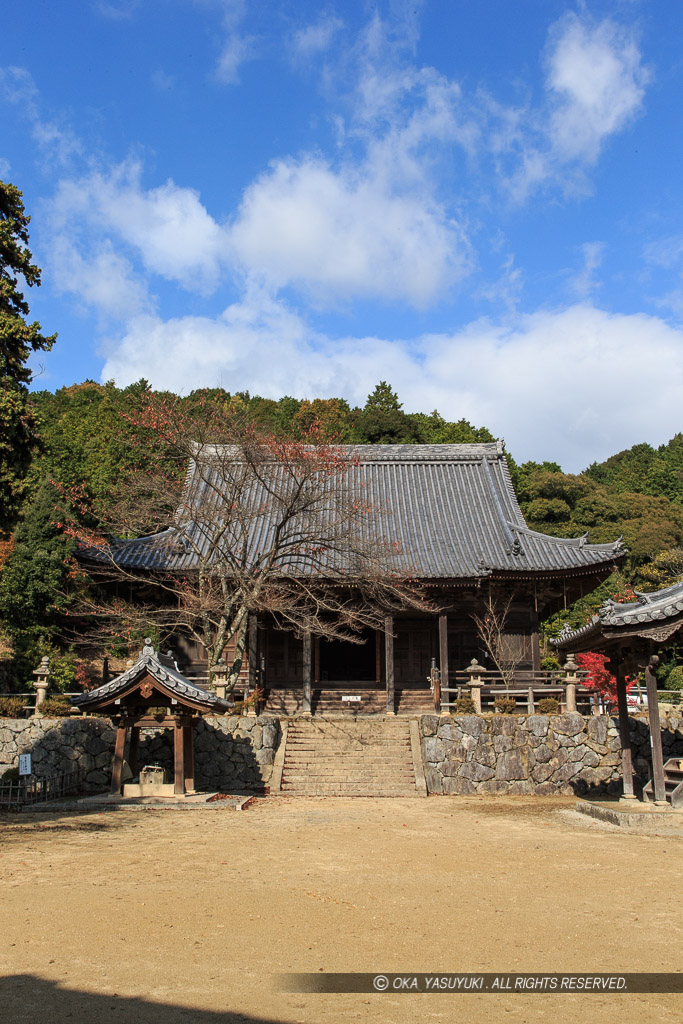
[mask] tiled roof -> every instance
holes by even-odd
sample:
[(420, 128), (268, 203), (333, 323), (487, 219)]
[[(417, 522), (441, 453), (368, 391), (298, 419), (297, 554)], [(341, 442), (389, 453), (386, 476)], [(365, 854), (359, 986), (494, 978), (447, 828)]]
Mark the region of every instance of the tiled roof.
[(667, 588), (653, 593), (637, 593), (638, 601), (626, 603), (618, 603), (612, 600), (606, 601), (586, 625), (576, 630), (571, 630), (567, 626), (553, 642), (560, 649), (598, 638), (604, 634), (615, 636), (620, 630), (628, 634), (638, 633), (639, 627), (646, 630), (655, 627), (672, 624), (683, 615), (683, 581)]
[[(567, 575), (589, 573), (599, 566), (610, 566), (626, 553), (620, 540), (607, 544), (590, 544), (585, 537), (570, 539), (552, 537), (528, 529), (513, 491), (502, 442), (480, 444), (440, 445), (376, 445), (345, 447), (349, 457), (359, 460), (345, 473), (343, 485), (387, 514), (368, 518), (368, 528), (386, 534), (381, 539), (400, 553), (401, 569), (425, 580), (450, 580), (480, 578), (498, 574)], [(193, 527), (186, 522), (154, 535), (113, 545), (111, 552), (116, 562), (132, 569), (179, 571), (191, 569), (197, 560), (182, 533)], [(267, 512), (250, 523), (252, 550), (263, 550), (274, 525)], [(202, 491), (196, 479), (196, 465), (190, 464), (186, 486), (194, 495)], [(253, 508), (268, 507), (266, 492), (254, 486)], [(202, 459), (213, 453), (224, 457), (229, 450), (203, 447)], [(273, 480), (283, 468), (273, 463)], [(220, 490), (219, 479), (211, 483)]]
[(90, 691), (71, 698), (71, 703), (83, 711), (97, 708), (112, 703), (121, 695), (129, 691), (139, 678), (148, 675), (155, 679), (165, 691), (177, 699), (178, 703), (217, 714), (223, 714), (229, 711), (234, 705), (188, 680), (178, 669), (171, 655), (160, 654), (152, 647), (151, 641), (147, 640), (136, 663), (129, 669), (114, 679)]

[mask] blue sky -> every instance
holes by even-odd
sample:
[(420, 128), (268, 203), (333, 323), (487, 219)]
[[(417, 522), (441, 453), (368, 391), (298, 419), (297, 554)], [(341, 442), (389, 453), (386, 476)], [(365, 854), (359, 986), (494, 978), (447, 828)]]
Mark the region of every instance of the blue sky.
[(155, 386), (181, 392), (214, 385), (274, 397), (342, 396), (360, 405), (379, 379), (389, 379), (408, 411), (438, 409), (448, 420), (465, 417), (503, 437), (517, 461), (554, 459), (572, 472), (640, 441), (661, 444), (683, 427), (683, 213), (680, 170), (683, 163), (683, 7), (678, 0), (563, 3), (552, 0), (446, 0), (316, 3), (288, 0), (25, 0), (2, 25), (5, 63), (0, 69), (0, 175), (24, 191), (35, 259), (43, 269), (43, 286), (30, 294), (32, 315), (60, 336), (52, 352), (36, 358), (34, 387), (51, 389), (89, 378), (125, 385), (144, 376)]

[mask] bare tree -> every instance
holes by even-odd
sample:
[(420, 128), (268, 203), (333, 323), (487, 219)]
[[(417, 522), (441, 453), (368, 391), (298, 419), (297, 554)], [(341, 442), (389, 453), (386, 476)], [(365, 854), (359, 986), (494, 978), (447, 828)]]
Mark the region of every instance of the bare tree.
[(234, 688), (243, 662), (249, 613), (267, 613), (281, 629), (361, 643), (361, 630), (382, 627), (385, 614), (406, 607), (425, 609), (428, 604), (414, 582), (404, 553), (391, 540), (391, 515), (381, 512), (365, 495), (359, 468), (362, 452), (332, 444), (320, 437), (314, 425), (302, 442), (260, 433), (228, 413), (219, 417), (201, 406), (188, 421), (172, 398), (150, 395), (142, 416), (141, 429), (153, 431), (159, 445), (161, 472), (127, 480), (108, 508), (96, 513), (108, 536), (128, 536), (129, 540), (108, 540), (102, 532), (73, 527), (91, 576), (100, 584), (116, 585), (117, 598), (85, 603), (80, 611), (95, 621), (157, 626), (163, 636), (183, 631), (205, 646), (210, 675), (221, 658), (228, 656), (228, 685)]
[(514, 594), (496, 595), (489, 590), (483, 609), (480, 613), (471, 613), (479, 637), (504, 682), (507, 690), (513, 682), (515, 674), (522, 660), (522, 654), (517, 638), (507, 630)]

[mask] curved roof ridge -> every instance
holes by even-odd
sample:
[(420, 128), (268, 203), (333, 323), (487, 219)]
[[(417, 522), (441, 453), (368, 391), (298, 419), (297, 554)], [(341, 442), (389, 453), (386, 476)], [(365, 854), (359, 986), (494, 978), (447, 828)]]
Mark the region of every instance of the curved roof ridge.
[(550, 542), (594, 550), (615, 551), (624, 551), (626, 550), (623, 544), (623, 537), (618, 538), (616, 541), (600, 543), (590, 543), (585, 540), (587, 534), (577, 537), (569, 538), (546, 534), (534, 530), (526, 524), (524, 526), (511, 523), (508, 520), (508, 526), (523, 535), (541, 538), (545, 542)]

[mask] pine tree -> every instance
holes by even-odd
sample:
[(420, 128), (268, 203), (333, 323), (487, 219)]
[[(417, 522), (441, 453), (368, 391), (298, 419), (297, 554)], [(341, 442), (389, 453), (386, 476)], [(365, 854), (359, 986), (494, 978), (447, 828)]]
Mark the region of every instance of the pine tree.
[(28, 404), (28, 387), (33, 376), (27, 364), (31, 351), (50, 350), (57, 335), (43, 336), (40, 323), (27, 323), (29, 307), (19, 286), (20, 279), (29, 287), (40, 285), (41, 270), (31, 262), (32, 255), (28, 247), (28, 225), (31, 219), (25, 213), (21, 192), (14, 186), (0, 181), (0, 533), (7, 532), (16, 520), (23, 493), (23, 481), (38, 441), (36, 418)]

